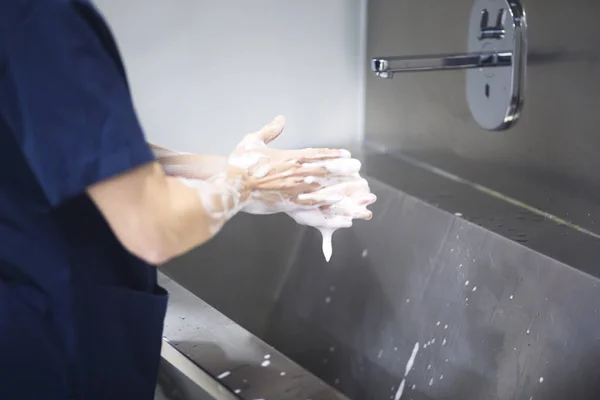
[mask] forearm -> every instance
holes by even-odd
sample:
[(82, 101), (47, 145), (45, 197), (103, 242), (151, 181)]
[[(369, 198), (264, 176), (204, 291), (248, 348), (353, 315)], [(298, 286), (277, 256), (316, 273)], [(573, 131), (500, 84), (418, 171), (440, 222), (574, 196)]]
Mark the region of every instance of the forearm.
[[(125, 248), (151, 264), (161, 264), (211, 239), (232, 216), (248, 204), (255, 203), (255, 210), (274, 212), (292, 212), (319, 209), (326, 206), (331, 210), (330, 215), (310, 220), (311, 224), (327, 221), (329, 230), (348, 225), (331, 224), (335, 217), (342, 218), (344, 223), (354, 218), (371, 218), (365, 207), (373, 201), (360, 196), (353, 198), (349, 195), (362, 189), (353, 187), (361, 163), (350, 159), (348, 151), (331, 149), (309, 149), (282, 151), (271, 149), (266, 145), (279, 136), (283, 129), (283, 118), (279, 117), (258, 131), (245, 136), (228, 158), (181, 153), (151, 145), (157, 161), (94, 185), (88, 192)], [(329, 181), (332, 188), (329, 193), (324, 185)], [(334, 189), (339, 178), (343, 181)], [(346, 204), (340, 204), (346, 198)]]
[(159, 162), (167, 175), (181, 177), (198, 180), (204, 180), (223, 172), (226, 166), (226, 158), (221, 156), (199, 154), (181, 153), (150, 144), (151, 147), (156, 157), (157, 162)]
[(192, 188), (179, 178), (166, 176), (157, 162), (153, 163), (95, 185), (88, 189), (90, 196), (106, 219), (118, 239), (130, 252), (152, 264), (159, 265), (192, 249), (210, 240), (235, 213), (242, 200), (240, 190), (217, 177), (204, 181), (195, 181)]
[(162, 244), (162, 251), (158, 258), (160, 264), (174, 257), (181, 255), (213, 238), (218, 233), (225, 223), (238, 212), (243, 200), (239, 190), (226, 183), (211, 179), (204, 181), (197, 181), (192, 184), (173, 177), (167, 177), (164, 203), (155, 205), (155, 210), (162, 210), (157, 217), (159, 225), (156, 231), (161, 237), (157, 241)]

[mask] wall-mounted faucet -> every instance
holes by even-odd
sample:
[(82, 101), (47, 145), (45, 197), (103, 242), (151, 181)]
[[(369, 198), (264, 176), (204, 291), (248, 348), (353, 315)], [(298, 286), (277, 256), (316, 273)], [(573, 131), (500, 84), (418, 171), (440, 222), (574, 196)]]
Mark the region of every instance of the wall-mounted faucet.
[[(417, 55), (384, 57), (376, 57), (371, 60), (372, 71), (379, 77), (391, 79), (396, 73), (467, 69), (467, 99), (474, 119), (486, 130), (500, 130), (507, 129), (514, 124), (520, 115), (524, 102), (524, 90), (527, 59), (526, 20), (524, 10), (519, 0), (476, 0), (472, 9), (469, 28), (468, 53), (458, 54)], [(496, 18), (495, 25), (489, 26), (489, 19), (495, 12)]]
[(509, 67), (512, 65), (512, 51), (506, 51), (504, 52), (488, 52), (457, 54), (443, 54), (435, 55), (380, 57), (372, 59), (372, 70), (381, 78), (391, 79), (395, 73), (411, 72), (416, 71), (426, 71), (449, 70), (478, 68)]

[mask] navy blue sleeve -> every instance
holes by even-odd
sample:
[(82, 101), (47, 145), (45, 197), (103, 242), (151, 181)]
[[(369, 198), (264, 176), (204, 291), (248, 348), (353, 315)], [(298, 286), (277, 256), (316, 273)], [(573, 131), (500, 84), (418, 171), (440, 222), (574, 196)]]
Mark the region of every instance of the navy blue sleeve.
[(38, 0), (8, 41), (8, 72), (14, 100), (11, 122), (23, 153), (51, 205), (56, 206), (73, 197), (85, 192), (87, 187), (152, 161), (155, 157), (145, 139), (133, 105), (121, 59), (110, 31), (97, 11), (87, 1), (70, 1)]

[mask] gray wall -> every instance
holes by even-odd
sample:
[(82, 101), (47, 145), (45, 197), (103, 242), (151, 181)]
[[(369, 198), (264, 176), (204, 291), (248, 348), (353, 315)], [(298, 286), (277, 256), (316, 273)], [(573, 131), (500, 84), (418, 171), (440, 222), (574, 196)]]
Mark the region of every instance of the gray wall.
[(317, 146), (330, 144), (351, 145), (360, 139), (362, 129), (363, 70), (363, 44), (366, 0), (316, 0), (294, 1), (260, 0), (255, 1), (235, 0), (214, 1), (196, 0), (96, 0), (96, 5), (105, 15), (114, 31), (128, 70), (136, 105), (149, 139), (158, 144), (186, 151), (227, 154), (243, 135), (258, 128), (278, 114), (284, 114), (288, 120), (288, 127), (284, 136), (276, 142), (277, 147)]
[[(575, 0), (567, 3), (557, 0), (525, 0), (524, 4), (529, 25), (529, 63), (525, 105), (521, 119), (516, 126), (506, 132), (491, 132), (481, 129), (472, 119), (465, 97), (465, 73), (461, 71), (432, 72), (396, 75), (393, 80), (383, 80), (368, 73), (366, 95), (366, 139), (393, 150), (398, 150), (543, 209), (593, 231), (599, 231), (600, 218), (600, 189), (597, 176), (600, 165), (600, 92), (599, 65), (600, 25), (596, 22), (600, 11), (600, 2), (588, 0)], [(467, 51), (468, 21), (473, 0), (442, 2), (435, 0), (369, 0), (367, 57)]]

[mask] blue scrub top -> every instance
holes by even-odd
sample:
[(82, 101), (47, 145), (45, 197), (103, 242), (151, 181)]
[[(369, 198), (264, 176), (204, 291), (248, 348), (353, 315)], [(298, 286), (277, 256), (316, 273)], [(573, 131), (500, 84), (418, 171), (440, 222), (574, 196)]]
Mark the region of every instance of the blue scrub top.
[(133, 106), (120, 56), (109, 29), (93, 6), (85, 0), (0, 0), (0, 244), (0, 399), (87, 399), (152, 399), (160, 356), (161, 337), (167, 299), (166, 293), (157, 285), (155, 269), (126, 251), (113, 234), (100, 213), (85, 193), (86, 187), (152, 161), (154, 157), (145, 139)]

